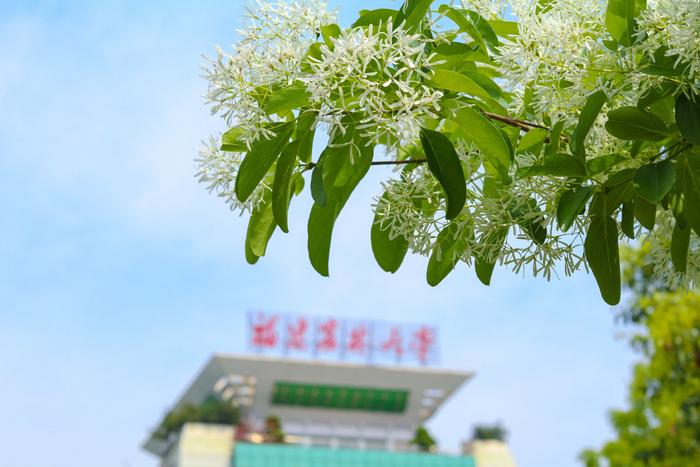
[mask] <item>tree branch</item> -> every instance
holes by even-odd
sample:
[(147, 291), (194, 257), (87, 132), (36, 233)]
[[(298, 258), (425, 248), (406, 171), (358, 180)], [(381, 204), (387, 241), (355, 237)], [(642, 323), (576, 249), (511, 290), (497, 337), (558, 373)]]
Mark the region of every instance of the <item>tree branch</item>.
[(489, 112), (483, 111), (484, 115), (489, 118), (506, 124), (512, 126), (528, 131), (532, 129), (537, 128), (548, 130), (550, 129), (541, 125), (512, 118), (496, 114)]
[[(378, 161), (372, 161), (371, 164), (372, 166), (391, 165), (402, 165), (414, 163), (419, 164), (427, 162), (428, 159), (422, 158), (420, 159), (408, 159), (400, 160)], [(310, 170), (317, 166), (317, 162), (310, 162), (304, 165), (304, 170)]]

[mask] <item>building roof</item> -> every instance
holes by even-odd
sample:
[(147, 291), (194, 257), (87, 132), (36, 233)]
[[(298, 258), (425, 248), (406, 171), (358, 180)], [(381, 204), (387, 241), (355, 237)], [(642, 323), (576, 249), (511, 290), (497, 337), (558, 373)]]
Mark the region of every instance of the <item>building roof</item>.
[[(386, 367), (333, 361), (311, 360), (298, 360), (278, 357), (214, 354), (176, 403), (174, 408), (186, 403), (201, 404), (226, 378), (241, 377), (252, 383), (253, 393), (249, 395), (249, 411), (256, 416), (263, 417), (274, 413), (284, 420), (297, 417), (302, 411), (305, 418), (352, 423), (357, 421), (359, 411), (364, 422), (370, 423), (375, 422), (417, 426), (432, 416), (444, 401), (467, 380), (473, 376), (473, 372), (451, 371), (436, 368)], [(163, 447), (161, 441), (151, 436), (143, 445), (148, 451), (161, 455)], [(291, 387), (293, 391), (292, 395), (286, 393)], [(310, 396), (311, 390), (315, 398)]]

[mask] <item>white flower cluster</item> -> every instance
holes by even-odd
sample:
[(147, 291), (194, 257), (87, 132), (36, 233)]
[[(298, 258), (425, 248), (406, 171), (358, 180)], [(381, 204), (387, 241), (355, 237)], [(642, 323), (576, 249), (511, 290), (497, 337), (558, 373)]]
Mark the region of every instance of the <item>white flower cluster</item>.
[(675, 65), (683, 69), (687, 77), (682, 84), (686, 93), (700, 94), (700, 2), (696, 0), (658, 0), (651, 3), (647, 9), (642, 12), (639, 22), (641, 34), (645, 36), (640, 45), (650, 58), (653, 59), (655, 51), (662, 47), (666, 49), (665, 53), (666, 57), (676, 57)]
[(241, 40), (233, 46), (233, 51), (228, 53), (219, 48), (216, 59), (210, 60), (209, 66), (204, 69), (204, 77), (210, 82), (206, 98), (211, 105), (212, 113), (220, 113), (229, 125), (239, 125), (245, 130), (244, 139), (249, 144), (262, 136), (270, 136), (265, 124), (274, 121), (274, 117), (268, 116), (260, 106), (260, 101), (276, 87), (289, 86), (301, 73), (301, 63), (310, 45), (315, 41), (321, 26), (335, 21), (335, 13), (328, 11), (326, 2), (314, 0), (303, 2), (256, 3), (247, 13), (248, 26), (240, 31)]
[(269, 180), (264, 180), (254, 191), (245, 203), (241, 203), (235, 195), (235, 181), (243, 156), (240, 152), (226, 152), (219, 149), (219, 138), (210, 137), (210, 139), (199, 152), (199, 157), (196, 161), (197, 165), (197, 171), (196, 176), (200, 183), (205, 183), (210, 193), (214, 192), (219, 197), (223, 198), (232, 210), (238, 210), (241, 215), (246, 212), (251, 213), (259, 206), (266, 192), (271, 190)]
[[(572, 121), (588, 95), (605, 85), (596, 79), (597, 70), (610, 67), (614, 60), (600, 40), (605, 31), (603, 3), (598, 0), (561, 0), (550, 3), (547, 10), (538, 11), (538, 2), (526, 1), (512, 1), (513, 12), (519, 19), (519, 35), (511, 41), (505, 41), (500, 48), (499, 64), (505, 80), (521, 98), (526, 85), (530, 85), (533, 94), (531, 103), (537, 113), (548, 114), (554, 121), (564, 119)], [(523, 104), (521, 99), (516, 104)]]
[(311, 74), (300, 79), (305, 83), (314, 103), (320, 107), (320, 120), (333, 126), (340, 125), (343, 117), (347, 115), (359, 115), (358, 128), (363, 129), (373, 143), (394, 147), (417, 140), (422, 119), (435, 116), (442, 93), (423, 84), (423, 80), (429, 79), (431, 57), (425, 53), (425, 38), (410, 34), (400, 27), (394, 28), (390, 21), (381, 27), (356, 28), (343, 31), (339, 37), (332, 39), (332, 46), (321, 45), (321, 58), (310, 60)]
[(383, 230), (388, 230), (390, 238), (401, 236), (408, 240), (410, 249), (416, 254), (429, 255), (434, 239), (439, 231), (440, 222), (434, 218), (434, 211), (445, 209), (439, 184), (425, 166), (421, 166), (409, 172), (402, 173), (401, 178), (382, 183), (386, 195), (375, 200), (375, 211), (378, 215), (379, 221), (379, 227)]

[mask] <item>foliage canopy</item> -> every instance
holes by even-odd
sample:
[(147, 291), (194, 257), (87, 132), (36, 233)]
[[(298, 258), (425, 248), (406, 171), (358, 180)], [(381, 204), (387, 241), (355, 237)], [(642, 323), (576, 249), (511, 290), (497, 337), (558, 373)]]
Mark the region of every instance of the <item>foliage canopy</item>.
[[(668, 0), (464, 0), (450, 3), (428, 0), (407, 0), (397, 9), (362, 10), (353, 25), (343, 29), (322, 2), (259, 4), (249, 11), (250, 23), (231, 53), (220, 50), (205, 69), (212, 111), (223, 117), (230, 128), (201, 151), (198, 178), (232, 206), (250, 215), (245, 254), (251, 265), (265, 254), (270, 237), (278, 227), (287, 233), (289, 202), (307, 186), (314, 201), (308, 221), (308, 251), (312, 266), (322, 275), (328, 275), (331, 238), (338, 216), (361, 180), (374, 165), (393, 165), (396, 175), (383, 183), (384, 193), (376, 198), (370, 244), (380, 268), (395, 273), (408, 251), (427, 256), (427, 283), (437, 286), (460, 261), (472, 266), (481, 283), (489, 284), (496, 264), (549, 278), (560, 269), (568, 275), (582, 268), (591, 269), (606, 303), (618, 304), (621, 292), (619, 244), (624, 239), (646, 238), (652, 246), (656, 275), (668, 285), (691, 284), (698, 280), (700, 257), (700, 2)], [(314, 161), (319, 127), (328, 133), (327, 144)]]

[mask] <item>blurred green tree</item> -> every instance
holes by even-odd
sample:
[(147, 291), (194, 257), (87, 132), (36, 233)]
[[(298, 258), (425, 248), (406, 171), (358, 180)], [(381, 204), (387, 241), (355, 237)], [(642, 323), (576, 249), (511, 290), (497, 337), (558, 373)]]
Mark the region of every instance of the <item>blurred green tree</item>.
[(419, 426), (416, 430), (414, 437), (411, 441), (411, 444), (417, 446), (420, 451), (426, 452), (430, 452), (436, 449), (436, 442), (424, 426)]
[(669, 290), (656, 283), (651, 274), (651, 266), (645, 260), (646, 245), (627, 251), (623, 257), (625, 261), (624, 281), (632, 294), (630, 303), (620, 315), (625, 322), (639, 325), (640, 330), (631, 339), (631, 344), (644, 357), (635, 367), (630, 389), (628, 410), (611, 410), (610, 419), (617, 436), (603, 445), (599, 451), (584, 450), (579, 459), (588, 467), (610, 466), (615, 467), (679, 467), (700, 466), (700, 295), (697, 290)]

